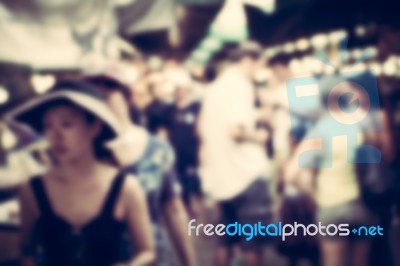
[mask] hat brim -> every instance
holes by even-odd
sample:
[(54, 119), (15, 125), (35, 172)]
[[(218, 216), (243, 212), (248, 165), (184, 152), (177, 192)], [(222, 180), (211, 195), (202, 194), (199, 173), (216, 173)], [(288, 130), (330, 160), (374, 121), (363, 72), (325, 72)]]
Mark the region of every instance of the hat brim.
[(109, 139), (117, 137), (121, 130), (117, 118), (103, 101), (94, 97), (77, 92), (64, 90), (66, 91), (57, 91), (40, 96), (25, 103), (8, 113), (5, 118), (11, 120), (22, 123), (27, 124), (35, 130), (36, 132), (41, 133), (43, 114), (49, 104), (59, 100), (66, 100), (78, 106), (84, 110), (89, 112), (99, 119), (104, 122), (106, 134)]

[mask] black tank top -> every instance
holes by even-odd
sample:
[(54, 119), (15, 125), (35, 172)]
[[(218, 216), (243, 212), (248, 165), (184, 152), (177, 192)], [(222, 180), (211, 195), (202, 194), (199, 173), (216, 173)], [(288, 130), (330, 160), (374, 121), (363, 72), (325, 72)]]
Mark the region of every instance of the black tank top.
[(113, 216), (113, 210), (125, 178), (124, 175), (119, 175), (114, 180), (111, 186), (101, 211), (100, 215), (82, 227), (79, 233), (75, 232), (72, 226), (66, 221), (54, 213), (48, 198), (41, 178), (35, 178), (30, 182), (40, 210), (40, 215), (36, 225), (36, 233), (38, 234), (39, 242), (42, 251), (40, 256), (41, 265), (50, 266), (108, 266), (125, 261), (129, 260), (125, 247), (127, 227), (125, 223), (115, 220)]

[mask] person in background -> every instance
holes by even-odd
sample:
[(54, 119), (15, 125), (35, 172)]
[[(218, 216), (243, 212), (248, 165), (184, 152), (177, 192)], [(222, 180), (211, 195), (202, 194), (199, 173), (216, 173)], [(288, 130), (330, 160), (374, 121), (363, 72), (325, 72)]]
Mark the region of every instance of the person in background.
[(34, 143), (23, 149), (15, 150), (7, 153), (6, 161), (7, 165), (0, 166), (0, 189), (3, 190), (13, 189), (28, 181), (31, 177), (45, 173), (51, 163), (50, 159), (47, 153), (47, 147), (43, 148), (38, 146), (45, 146), (44, 141), (39, 141), (36, 143)]
[[(288, 82), (296, 77), (313, 76), (304, 69), (300, 72), (292, 68), (290, 62), (293, 59), (288, 55), (284, 53), (280, 53), (268, 59), (267, 65), (271, 73), (268, 80), (268, 88), (260, 91), (261, 115), (262, 122), (268, 126), (271, 131), (271, 138), (269, 139), (267, 148), (273, 162), (272, 181), (276, 190), (273, 191), (275, 216), (284, 223), (292, 223), (297, 222), (307, 225), (315, 222), (315, 203), (313, 198), (307, 193), (289, 184), (285, 184), (284, 179), (284, 169), (293, 151), (309, 129), (314, 125), (320, 112), (320, 102), (318, 97), (312, 98), (307, 98), (307, 101), (293, 101), (293, 99), (289, 99), (289, 92), (292, 88), (288, 87)], [(307, 260), (313, 265), (320, 265), (319, 244), (316, 238), (308, 236), (296, 236), (281, 243), (277, 246), (277, 251), (288, 258), (290, 265), (297, 265), (302, 261)], [(300, 180), (308, 185), (309, 172), (303, 174)]]
[[(398, 181), (399, 172), (397, 168), (398, 162), (396, 139), (394, 135), (393, 122), (390, 113), (390, 106), (383, 95), (372, 95), (370, 86), (366, 86), (366, 91), (371, 99), (369, 108), (367, 129), (375, 129), (366, 131), (363, 143), (378, 148), (381, 154), (381, 160), (379, 164), (365, 163), (356, 165), (358, 179), (361, 184), (361, 194), (363, 200), (369, 208), (378, 218), (378, 223), (382, 228), (386, 228), (386, 232), (390, 232), (396, 214), (393, 210), (395, 199), (399, 194), (400, 184)], [(388, 265), (397, 265), (394, 260), (395, 248), (392, 247), (391, 239), (391, 234), (387, 233), (372, 242), (369, 258), (369, 266)], [(375, 77), (370, 71), (364, 71), (350, 79), (356, 84), (373, 84), (377, 81)], [(357, 156), (362, 159), (375, 156), (363, 147), (357, 151)], [(377, 84), (381, 90), (386, 85), (378, 80)], [(363, 183), (365, 180), (367, 184)]]
[[(9, 114), (11, 120), (28, 124), (37, 132), (43, 134), (49, 143), (55, 162), (45, 174), (32, 179), (21, 187), (20, 197), (21, 211), (21, 239), (22, 265), (42, 265), (46, 266), (61, 265), (76, 266), (85, 265), (89, 266), (132, 265), (151, 265), (155, 258), (154, 243), (151, 234), (150, 220), (144, 193), (136, 179), (120, 173), (112, 155), (105, 147), (105, 143), (118, 135), (120, 131), (120, 126), (111, 111), (104, 103), (95, 87), (80, 81), (59, 81), (49, 92), (22, 105)], [(126, 231), (130, 231), (130, 239), (138, 251), (133, 258), (124, 253)]]
[(200, 102), (194, 100), (193, 94), (191, 88), (192, 83), (189, 75), (184, 69), (175, 69), (169, 71), (168, 76), (175, 86), (175, 99), (168, 111), (167, 127), (166, 127), (168, 138), (174, 149), (176, 157), (176, 165), (177, 171), (183, 190), (183, 197), (185, 205), (191, 214), (201, 220), (203, 211), (201, 184), (198, 174), (198, 156), (200, 143), (197, 134), (197, 124), (199, 112), (201, 107)]
[(0, 200), (3, 195), (13, 195), (14, 189), (26, 182), (30, 177), (45, 173), (49, 164), (49, 159), (46, 155), (46, 142), (41, 137), (36, 134), (28, 127), (11, 121), (3, 122), (0, 121), (0, 135), (4, 148), (4, 163), (0, 163)]
[(130, 111), (130, 115), (135, 123), (147, 129), (150, 133), (165, 139), (165, 130), (167, 117), (166, 116), (167, 112), (166, 112), (170, 104), (160, 100), (156, 95), (155, 90), (161, 91), (161, 81), (157, 80), (164, 78), (160, 72), (158, 78), (152, 78), (152, 80), (148, 77), (141, 79), (138, 83), (134, 85), (131, 96), (131, 100), (133, 104)]
[(275, 171), (277, 171), (279, 176), (283, 165), (289, 157), (291, 152), (290, 123), (290, 115), (287, 97), (286, 81), (293, 76), (291, 71), (289, 68), (289, 63), (290, 57), (279, 53), (278, 55), (268, 60), (268, 65), (272, 73), (270, 83), (268, 89), (262, 91), (260, 96), (263, 112), (267, 114), (266, 119), (272, 130), (272, 144), (274, 151), (274, 159)]
[[(209, 194), (219, 205), (222, 225), (238, 222), (242, 224), (248, 223), (253, 224), (259, 221), (267, 222), (271, 220), (271, 201), (267, 176), (268, 172), (268, 165), (263, 146), (267, 138), (266, 131), (256, 129), (255, 92), (252, 82), (252, 77), (258, 67), (262, 65), (260, 58), (261, 50), (258, 44), (251, 42), (240, 45), (231, 55), (231, 63), (217, 78), (210, 86), (204, 98), (200, 115), (199, 128), (201, 140), (201, 175), (204, 192)], [(244, 255), (244, 265), (263, 265), (262, 258), (262, 248), (267, 238), (257, 237), (251, 241), (246, 241), (244, 237), (236, 238), (227, 236), (223, 238), (216, 253), (215, 260), (216, 265), (230, 265), (235, 245), (240, 247)]]
[(268, 59), (267, 65), (271, 73), (268, 80), (268, 88), (259, 91), (260, 103), (260, 119), (263, 125), (267, 126), (271, 132), (271, 136), (268, 141), (267, 151), (271, 156), (273, 163), (273, 182), (277, 184), (277, 193), (273, 195), (278, 199), (276, 206), (279, 206), (280, 196), (285, 197), (283, 172), (286, 164), (299, 142), (310, 128), (314, 125), (320, 114), (321, 109), (321, 105), (318, 97), (312, 97), (307, 99), (307, 101), (291, 101), (289, 106), (288, 90), (292, 88), (287, 88), (287, 82), (297, 76), (313, 76), (306, 70), (298, 71), (294, 71), (290, 66), (291, 57), (285, 54), (280, 53)]
[(158, 126), (151, 117), (149, 113), (148, 108), (153, 101), (153, 97), (149, 89), (149, 85), (146, 79), (143, 78), (136, 83), (135, 84), (131, 91), (131, 96), (128, 100), (133, 103), (129, 110), (130, 112), (131, 119), (134, 123), (147, 129), (151, 133), (155, 133)]
[[(377, 221), (376, 216), (368, 209), (363, 201), (354, 163), (356, 159), (356, 153), (362, 138), (368, 138), (364, 131), (368, 133), (372, 129), (364, 129), (369, 123), (369, 117), (358, 123), (348, 125), (353, 113), (348, 111), (357, 108), (368, 113), (365, 104), (366, 100), (365, 96), (359, 88), (353, 85), (348, 78), (337, 75), (322, 79), (320, 85), (322, 92), (322, 101), (325, 111), (315, 126), (308, 132), (304, 140), (300, 142), (286, 167), (284, 177), (287, 184), (295, 185), (303, 171), (307, 171), (311, 168), (316, 168), (313, 172), (316, 182), (310, 181), (308, 190), (313, 194), (318, 207), (316, 219), (324, 225), (335, 224), (349, 224), (351, 228), (375, 225)], [(368, 264), (371, 241), (368, 237), (358, 237), (353, 239), (351, 235), (347, 237), (327, 236), (321, 237), (322, 259), (322, 265), (327, 266), (351, 265), (360, 266)], [(342, 96), (352, 92), (361, 105), (351, 105), (358, 101), (341, 103)], [(331, 94), (332, 84), (338, 84), (335, 91)], [(357, 140), (350, 138), (356, 136)], [(342, 123), (337, 121), (346, 121)], [(304, 155), (300, 156), (305, 151)]]
[(150, 211), (153, 234), (156, 240), (156, 248), (157, 254), (156, 265), (174, 265), (168, 243), (163, 234), (163, 227), (161, 224), (161, 217), (165, 218), (168, 231), (182, 265), (195, 265), (195, 259), (193, 246), (187, 234), (186, 227), (188, 222), (188, 218), (181, 197), (181, 190), (179, 184), (176, 179), (176, 174), (174, 168), (174, 154), (169, 144), (165, 141), (150, 134), (143, 128), (132, 123), (129, 113), (129, 106), (128, 99), (130, 99), (130, 89), (111, 77), (104, 75), (100, 76), (88, 77), (88, 81), (97, 86), (101, 91), (105, 100), (116, 115), (123, 128), (121, 136), (117, 139), (108, 143), (108, 147), (110, 148), (120, 164), (123, 172), (134, 173), (145, 191)]

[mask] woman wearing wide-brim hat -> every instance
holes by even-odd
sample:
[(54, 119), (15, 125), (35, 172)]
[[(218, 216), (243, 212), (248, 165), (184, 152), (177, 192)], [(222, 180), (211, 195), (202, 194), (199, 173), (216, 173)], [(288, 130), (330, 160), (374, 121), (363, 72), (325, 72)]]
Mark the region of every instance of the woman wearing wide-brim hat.
[[(119, 174), (111, 153), (105, 148), (104, 144), (118, 135), (119, 129), (118, 121), (102, 100), (97, 90), (89, 84), (79, 81), (59, 81), (49, 92), (26, 103), (11, 112), (7, 118), (29, 125), (38, 132), (43, 134), (48, 143), (55, 162), (50, 170), (41, 177), (35, 177), (21, 188), (22, 248), (24, 265), (35, 265), (35, 257), (40, 256), (41, 265), (96, 266), (125, 265), (150, 265), (154, 259), (154, 245), (151, 234), (150, 222), (145, 197), (141, 187), (134, 178), (127, 178)], [(125, 252), (127, 231), (129, 231), (137, 255), (133, 258), (129, 258), (129, 252)]]

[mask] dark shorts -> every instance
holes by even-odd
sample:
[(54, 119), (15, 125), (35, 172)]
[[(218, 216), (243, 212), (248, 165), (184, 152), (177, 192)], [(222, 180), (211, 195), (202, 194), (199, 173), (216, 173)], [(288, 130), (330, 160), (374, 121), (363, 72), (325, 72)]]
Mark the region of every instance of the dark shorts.
[(193, 195), (201, 196), (202, 195), (201, 182), (196, 169), (195, 167), (188, 167), (184, 170), (179, 173), (178, 172), (180, 181), (183, 191), (183, 198), (185, 203), (189, 203), (190, 196)]
[[(272, 202), (269, 191), (269, 181), (260, 178), (255, 181), (243, 192), (234, 198), (229, 200), (220, 202), (220, 211), (221, 219), (220, 223), (227, 225), (237, 222), (240, 224), (256, 224), (259, 222), (266, 224), (273, 222), (272, 209)], [(255, 236), (250, 240), (246, 240), (247, 236), (239, 236), (237, 235), (233, 236), (225, 235), (220, 238), (221, 240), (220, 244), (229, 247), (238, 243), (243, 250), (257, 250), (263, 247), (263, 245), (270, 241), (269, 237), (261, 236)]]

